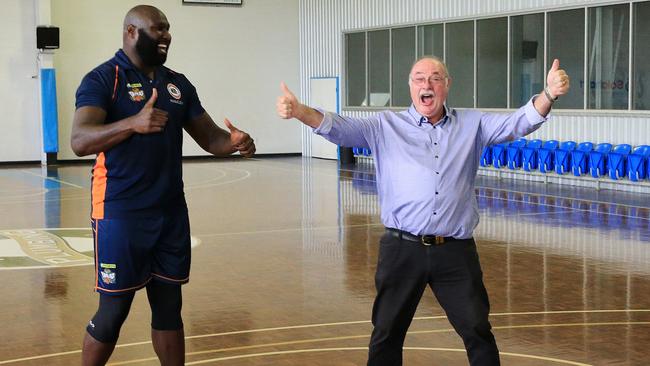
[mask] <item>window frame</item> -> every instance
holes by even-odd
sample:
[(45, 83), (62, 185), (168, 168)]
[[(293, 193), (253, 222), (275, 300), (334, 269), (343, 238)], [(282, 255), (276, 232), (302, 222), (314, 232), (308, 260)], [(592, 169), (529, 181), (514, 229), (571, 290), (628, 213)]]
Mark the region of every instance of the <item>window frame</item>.
[[(650, 113), (650, 109), (634, 109), (635, 78), (633, 65), (635, 44), (635, 4), (650, 2), (646, 0), (631, 0), (618, 2), (609, 1), (591, 5), (581, 5), (562, 7), (545, 7), (540, 9), (494, 14), (480, 17), (472, 16), (442, 19), (433, 21), (423, 22), (402, 23), (392, 26), (374, 27), (344, 30), (341, 34), (342, 48), (341, 68), (343, 77), (346, 81), (342, 84), (341, 99), (345, 101), (342, 106), (343, 111), (353, 111), (403, 110), (405, 106), (393, 106), (393, 97), (387, 107), (353, 106), (347, 104), (347, 56), (346, 34), (364, 32), (366, 36), (366, 64), (365, 68), (366, 98), (368, 97), (368, 45), (367, 35), (368, 31), (389, 30), (389, 37), (392, 43), (392, 30), (411, 26), (415, 27), (414, 52), (418, 58), (419, 28), (425, 26), (441, 24), (443, 31), (443, 54), (441, 58), (446, 62), (447, 44), (447, 24), (463, 21), (474, 21), (474, 67), (472, 71), (475, 75), (473, 92), (474, 98), (473, 106), (467, 108), (477, 108), (477, 52), (477, 31), (476, 22), (479, 20), (501, 18), (506, 17), (508, 33), (507, 48), (507, 108), (480, 108), (484, 110), (512, 110), (521, 106), (511, 106), (511, 88), (510, 83), (511, 57), (512, 17), (531, 14), (543, 14), (544, 20), (544, 42), (543, 53), (545, 76), (550, 66), (548, 60), (548, 13), (567, 10), (583, 9), (585, 18), (584, 27), (584, 74), (579, 76), (573, 76), (574, 87), (579, 86), (580, 77), (584, 82), (583, 95), (583, 108), (577, 109), (554, 109), (554, 114), (575, 115), (625, 116), (642, 116), (647, 117)], [(628, 19), (628, 80), (629, 88), (627, 109), (588, 109), (588, 64), (589, 9), (609, 6), (611, 5), (628, 5), (630, 13)], [(389, 66), (392, 73), (392, 56), (389, 49)], [(391, 74), (389, 81), (392, 89), (393, 80)]]

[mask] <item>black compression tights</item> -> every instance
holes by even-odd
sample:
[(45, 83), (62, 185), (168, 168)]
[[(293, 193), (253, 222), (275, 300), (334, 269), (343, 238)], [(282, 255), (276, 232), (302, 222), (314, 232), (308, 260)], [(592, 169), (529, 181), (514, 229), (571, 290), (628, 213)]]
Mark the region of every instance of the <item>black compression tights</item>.
[(183, 324), (181, 316), (182, 300), (180, 284), (171, 284), (159, 281), (153, 280), (146, 286), (147, 294), (152, 313), (151, 328), (157, 330), (179, 330), (183, 328)]
[(113, 295), (100, 294), (99, 306), (97, 312), (89, 323), (86, 329), (89, 334), (98, 341), (104, 343), (115, 343), (118, 339), (120, 330), (129, 312), (134, 296), (135, 292), (125, 293), (127, 294)]
[[(88, 333), (99, 342), (106, 343), (115, 343), (119, 336), (120, 330), (129, 312), (135, 293), (131, 292), (125, 294), (113, 295), (100, 294), (99, 306), (96, 313), (86, 328)], [(153, 280), (146, 285), (147, 294), (152, 312), (151, 328), (157, 330), (178, 330), (183, 328), (181, 313), (182, 304), (181, 285), (171, 284)]]

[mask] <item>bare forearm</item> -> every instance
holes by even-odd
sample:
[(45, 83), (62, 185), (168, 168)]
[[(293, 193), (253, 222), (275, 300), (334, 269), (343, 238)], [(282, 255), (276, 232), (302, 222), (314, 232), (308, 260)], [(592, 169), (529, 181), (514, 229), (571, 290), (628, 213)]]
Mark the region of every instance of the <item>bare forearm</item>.
[(306, 125), (307, 125), (313, 128), (318, 128), (322, 122), (324, 117), (322, 113), (315, 109), (310, 107), (303, 104), (299, 104), (298, 110), (296, 112), (296, 118)]
[(114, 123), (103, 125), (81, 125), (76, 127), (73, 132), (71, 140), (71, 147), (77, 156), (83, 156), (100, 153), (108, 150), (130, 137), (134, 132), (130, 118), (125, 119)]
[(234, 146), (232, 146), (230, 139), (230, 134), (226, 131), (220, 128), (215, 126), (215, 128), (210, 135), (209, 144), (205, 150), (212, 154), (216, 156), (226, 156), (231, 154), (237, 151)]

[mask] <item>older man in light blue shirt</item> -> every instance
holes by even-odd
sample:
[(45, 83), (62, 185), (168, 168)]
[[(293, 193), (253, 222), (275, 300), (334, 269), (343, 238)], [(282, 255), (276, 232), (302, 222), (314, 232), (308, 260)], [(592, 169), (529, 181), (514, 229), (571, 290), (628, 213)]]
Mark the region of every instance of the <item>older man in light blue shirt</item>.
[(464, 342), (471, 365), (499, 365), (499, 352), (488, 320), (489, 303), (472, 234), (479, 221), (474, 186), (481, 150), (488, 145), (508, 141), (529, 134), (541, 126), (558, 96), (566, 94), (569, 88), (569, 78), (556, 59), (547, 75), (547, 87), (516, 112), (508, 114), (486, 113), (475, 110), (454, 110), (445, 105), (451, 81), (444, 63), (436, 57), (423, 57), (414, 63), (409, 76), (409, 82), (412, 105), (403, 112), (384, 111), (366, 118), (352, 118), (313, 109), (300, 103), (284, 84), (276, 107), (281, 118), (295, 118), (314, 128), (314, 132), (339, 145), (365, 147), (373, 150), (381, 212), (381, 219), (387, 231), (380, 240), (379, 258), (375, 280), (377, 291), (372, 317), (374, 328), (370, 343), (368, 365), (401, 365), (404, 338), (425, 288), (429, 285), (446, 313), (449, 320)]

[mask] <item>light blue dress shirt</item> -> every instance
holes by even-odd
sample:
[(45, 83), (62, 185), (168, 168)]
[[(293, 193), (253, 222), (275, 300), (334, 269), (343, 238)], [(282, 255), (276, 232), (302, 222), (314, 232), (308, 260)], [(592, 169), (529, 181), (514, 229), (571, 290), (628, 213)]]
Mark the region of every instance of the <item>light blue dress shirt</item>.
[(342, 116), (329, 112), (323, 112), (324, 118), (321, 125), (313, 131), (339, 146), (370, 148), (373, 154), (382, 222), (386, 227), (398, 229), (418, 235), (451, 236), (460, 239), (470, 238), (479, 220), (474, 184), (481, 153), (485, 146), (512, 140), (535, 131), (547, 119), (539, 114), (533, 106), (534, 97), (527, 104), (511, 114), (487, 113), (476, 110), (458, 110), (445, 108), (446, 115), (439, 121), (432, 125), (427, 118), (418, 113), (412, 104), (409, 109), (400, 112), (384, 111), (365, 118), (354, 118)]

